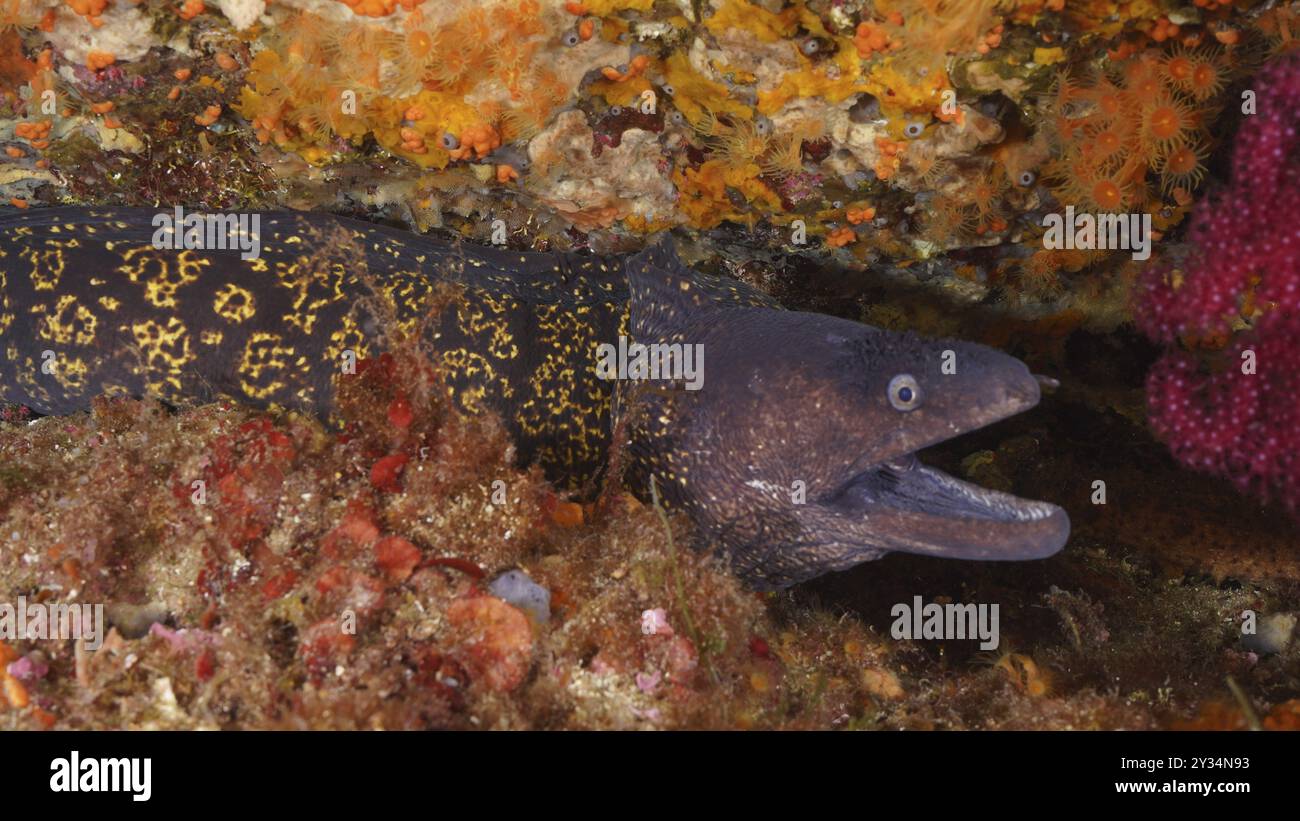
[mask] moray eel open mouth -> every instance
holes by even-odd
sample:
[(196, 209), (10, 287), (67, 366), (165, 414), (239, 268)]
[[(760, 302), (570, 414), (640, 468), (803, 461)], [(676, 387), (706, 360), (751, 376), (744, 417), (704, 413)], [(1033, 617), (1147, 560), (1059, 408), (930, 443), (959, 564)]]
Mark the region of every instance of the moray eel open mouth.
[(887, 540), (884, 549), (951, 558), (982, 560), (1021, 560), (1042, 558), (1055, 554), (1065, 545), (1071, 529), (1066, 511), (1049, 503), (1029, 500), (966, 482), (924, 464), (911, 453), (857, 474), (842, 487), (830, 504), (847, 516), (867, 519)]
[[(925, 555), (973, 560), (1022, 560), (1044, 558), (1061, 551), (1068, 539), (1071, 525), (1064, 509), (1050, 503), (1026, 499), (966, 482), (922, 463), (914, 453), (902, 453), (865, 468), (846, 481), (826, 505), (848, 519), (868, 523), (881, 549)], [(1051, 384), (1051, 380), (1032, 376), (1033, 382), (1024, 382), (986, 415), (986, 425), (1022, 412), (1038, 404), (1040, 383)], [(968, 431), (957, 430), (954, 437)]]

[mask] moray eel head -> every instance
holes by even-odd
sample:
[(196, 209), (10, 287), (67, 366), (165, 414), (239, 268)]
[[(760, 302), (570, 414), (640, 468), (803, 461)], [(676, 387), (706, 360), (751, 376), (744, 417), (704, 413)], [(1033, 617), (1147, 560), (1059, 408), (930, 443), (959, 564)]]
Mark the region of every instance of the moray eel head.
[(922, 463), (914, 452), (1033, 408), (1039, 401), (1039, 382), (1018, 359), (985, 347), (962, 342), (893, 335), (876, 329), (860, 330), (844, 368), (866, 368), (871, 375), (846, 397), (842, 389), (829, 389), (835, 398), (827, 403), (844, 438), (852, 443), (858, 456), (848, 471), (839, 473), (820, 501), (821, 531), (849, 539), (856, 537), (875, 549), (963, 559), (1018, 560), (1048, 557), (1063, 548), (1069, 533), (1069, 518), (1060, 507), (972, 485)]
[(721, 550), (741, 577), (759, 589), (778, 589), (896, 551), (956, 559), (1025, 560), (1047, 557), (1062, 549), (1069, 535), (1069, 516), (1059, 507), (976, 486), (921, 463), (915, 452), (1030, 409), (1040, 400), (1039, 382), (1019, 360), (990, 348), (955, 340), (936, 340), (896, 333), (829, 316), (759, 307), (718, 306), (694, 296), (679, 262), (662, 247), (648, 251), (628, 265), (633, 288), (632, 329), (638, 341), (690, 342), (701, 346), (704, 378), (698, 391), (651, 391), (643, 421), (632, 441), (654, 439), (658, 450), (649, 467), (671, 505), (687, 510), (707, 540)]

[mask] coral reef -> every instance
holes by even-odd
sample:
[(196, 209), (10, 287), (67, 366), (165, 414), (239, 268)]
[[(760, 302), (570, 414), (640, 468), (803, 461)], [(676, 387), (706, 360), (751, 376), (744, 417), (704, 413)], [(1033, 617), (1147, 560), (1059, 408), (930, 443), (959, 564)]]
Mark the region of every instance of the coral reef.
[[(625, 247), (638, 235), (679, 225), (858, 270), (873, 266), (886, 275), (970, 302), (993, 299), (1009, 316), (1066, 319), (1104, 329), (1122, 322), (1134, 269), (1115, 253), (1095, 252), (1082, 259), (1043, 253), (1041, 215), (1069, 205), (1096, 211), (1146, 209), (1162, 234), (1177, 228), (1205, 177), (1214, 142), (1208, 131), (1229, 85), (1268, 56), (1293, 47), (1290, 7), (1246, 12), (1226, 3), (1173, 12), (1159, 4), (909, 0), (841, 4), (810, 0), (713, 0), (686, 8), (643, 2), (580, 3), (534, 0), (422, 3), (391, 0), (189, 3), (184, 4), (8, 0), (0, 43), (0, 137), (16, 166), (0, 183), (13, 203), (89, 201), (296, 205), (364, 210), (423, 229), (439, 225), (486, 240), (490, 214), (506, 219), (518, 241)], [(185, 154), (202, 158), (191, 173), (173, 160)]]
[[(99, 652), (70, 643), (0, 642), (0, 727), (399, 727), (1294, 728), (1300, 713), (1294, 614), (1300, 576), (1294, 522), (1230, 488), (1300, 507), (1299, 275), (1285, 216), (1295, 196), (1296, 4), (1070, 0), (485, 0), (170, 0), (0, 0), (0, 209), (77, 203), (323, 209), (483, 242), (519, 248), (631, 250), (650, 234), (677, 227), (693, 264), (753, 282), (794, 308), (994, 344), (1063, 379), (1036, 414), (928, 455), (947, 470), (1008, 491), (1048, 488), (1069, 507), (1076, 534), (1067, 553), (1031, 567), (954, 566), (899, 556), (780, 595), (754, 596), (715, 561), (686, 549), (684, 525), (613, 490), (596, 506), (573, 501), (514, 463), (512, 445), (491, 418), (464, 419), (431, 398), (438, 368), (401, 339), (344, 385), (345, 432), (296, 416), (218, 405), (172, 411), (144, 401), (99, 402), (90, 414), (32, 421), (19, 407), (0, 412), (0, 594), (46, 602), (109, 601), (112, 634)], [(1004, 603), (1008, 643), (986, 658), (957, 643), (889, 640), (888, 602), (911, 600), (921, 579), (932, 596)], [(1045, 247), (1043, 217), (1071, 206), (1086, 212), (1148, 212), (1158, 241), (1146, 270), (1125, 252)], [(1244, 610), (1265, 614), (1268, 639), (1240, 634)], [(1234, 145), (1225, 142), (1246, 89), (1256, 96)], [(1081, 477), (1105, 479), (1111, 502), (1096, 504)], [(1213, 193), (1231, 149), (1230, 187)], [(1231, 676), (1254, 703), (1243, 706), (1226, 683)]]

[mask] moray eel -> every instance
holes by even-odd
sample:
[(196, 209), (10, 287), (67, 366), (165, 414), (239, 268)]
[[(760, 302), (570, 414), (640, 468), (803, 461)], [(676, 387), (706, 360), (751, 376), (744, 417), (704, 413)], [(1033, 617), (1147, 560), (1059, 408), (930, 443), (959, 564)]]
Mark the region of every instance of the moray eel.
[[(68, 209), (23, 211), (0, 219), (0, 399), (52, 415), (85, 409), (94, 395), (150, 395), (177, 406), (228, 397), (256, 406), (296, 408), (329, 418), (336, 376), (349, 356), (373, 356), (384, 337), (363, 296), (378, 295), (391, 305), (402, 332), (424, 332), (446, 368), (450, 395), (465, 412), (498, 411), (517, 440), (520, 463), (539, 463), (550, 478), (568, 486), (590, 485), (606, 467), (616, 426), (626, 432), (624, 481), (641, 497), (650, 497), (651, 478), (664, 505), (690, 515), (701, 542), (724, 555), (741, 578), (757, 589), (778, 589), (896, 551), (961, 559), (1026, 560), (1056, 554), (1069, 538), (1069, 519), (1061, 508), (968, 484), (918, 462), (914, 452), (1029, 409), (1039, 400), (1039, 383), (1020, 361), (990, 348), (954, 340), (929, 340), (818, 314), (789, 311), (745, 284), (697, 272), (682, 264), (666, 237), (628, 258), (452, 245), (391, 228), (315, 213), (258, 213), (258, 253), (156, 247), (155, 209)], [(689, 344), (702, 353), (702, 383), (606, 378), (597, 366), (603, 344), (616, 345), (620, 337), (647, 345)], [(447, 300), (443, 282), (454, 283), (458, 295)]]

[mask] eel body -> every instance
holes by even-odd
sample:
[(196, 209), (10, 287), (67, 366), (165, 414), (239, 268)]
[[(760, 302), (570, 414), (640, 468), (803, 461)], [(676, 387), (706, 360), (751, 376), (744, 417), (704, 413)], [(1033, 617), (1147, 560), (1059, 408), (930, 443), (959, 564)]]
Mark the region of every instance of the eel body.
[[(1028, 409), (1038, 401), (1038, 383), (1016, 359), (978, 345), (894, 333), (827, 316), (783, 310), (766, 295), (741, 283), (685, 267), (666, 240), (628, 257), (505, 250), (442, 242), (392, 228), (316, 213), (257, 213), (254, 254), (242, 253), (232, 229), (229, 246), (159, 238), (159, 210), (61, 208), (28, 211), (0, 218), (0, 399), (52, 415), (84, 409), (95, 395), (150, 395), (180, 406), (227, 396), (256, 406), (284, 406), (329, 416), (337, 377), (348, 357), (373, 356), (386, 330), (362, 304), (380, 296), (403, 333), (427, 333), (448, 373), (448, 388), (464, 411), (498, 411), (516, 439), (521, 461), (539, 463), (551, 479), (571, 487), (589, 483), (603, 471), (620, 409), (628, 414), (629, 486), (644, 496), (653, 475), (666, 504), (689, 513), (705, 542), (729, 557), (738, 574), (758, 588), (779, 588), (897, 550), (958, 558), (1029, 559), (1053, 554), (1068, 538), (1069, 520), (1060, 508), (969, 485), (919, 463), (914, 451)], [(673, 381), (646, 391), (644, 381), (601, 371), (603, 353), (637, 344), (698, 352), (702, 371), (695, 391)], [(443, 283), (455, 285), (456, 297), (448, 301)]]

